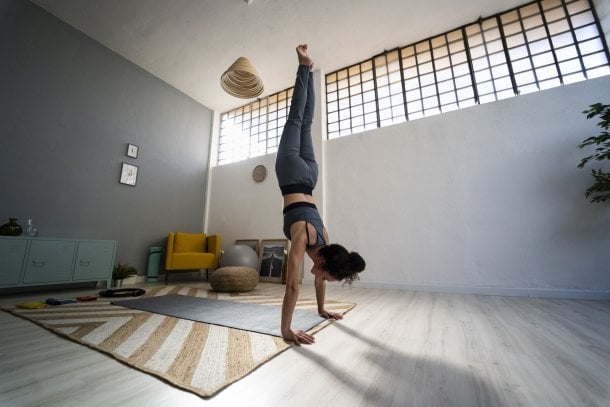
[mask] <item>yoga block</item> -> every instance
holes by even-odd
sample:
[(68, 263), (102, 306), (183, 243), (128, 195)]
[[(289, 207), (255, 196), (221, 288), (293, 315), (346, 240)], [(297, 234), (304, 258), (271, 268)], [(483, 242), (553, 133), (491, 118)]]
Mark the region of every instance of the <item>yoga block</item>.
[(221, 292), (245, 292), (253, 290), (257, 286), (259, 278), (258, 274), (255, 269), (249, 267), (235, 266), (217, 268), (212, 274), (209, 281), (213, 290)]

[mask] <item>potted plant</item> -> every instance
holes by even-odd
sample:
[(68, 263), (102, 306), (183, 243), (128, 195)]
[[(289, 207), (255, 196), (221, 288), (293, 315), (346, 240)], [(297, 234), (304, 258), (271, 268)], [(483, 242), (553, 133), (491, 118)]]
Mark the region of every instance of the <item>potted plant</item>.
[(123, 279), (136, 275), (137, 275), (137, 270), (135, 267), (125, 264), (118, 263), (118, 264), (114, 266), (113, 271), (112, 277), (113, 281), (113, 285), (116, 287), (121, 287), (122, 285)]
[[(600, 118), (600, 122), (596, 124), (603, 129), (599, 135), (585, 139), (578, 147), (582, 148), (590, 146), (596, 146), (594, 153), (582, 159), (577, 168), (582, 168), (591, 160), (601, 161), (606, 160), (610, 160), (610, 135), (608, 132), (610, 125), (610, 105), (606, 105), (597, 103), (590, 106), (590, 108), (582, 112), (587, 115), (587, 120), (597, 116)], [(596, 170), (592, 168), (593, 183), (585, 192), (585, 197), (590, 199), (592, 203), (600, 203), (610, 199), (610, 172), (606, 172), (601, 169)]]

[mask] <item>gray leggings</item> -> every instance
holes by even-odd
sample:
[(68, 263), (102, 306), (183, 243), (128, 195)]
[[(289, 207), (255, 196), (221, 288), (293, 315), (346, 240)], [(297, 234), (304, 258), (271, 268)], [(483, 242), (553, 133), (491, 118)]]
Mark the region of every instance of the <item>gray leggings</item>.
[(313, 79), (308, 66), (299, 64), (289, 114), (283, 131), (278, 149), (275, 168), (280, 188), (290, 185), (303, 185), (313, 190), (317, 182), (318, 174), (318, 167), (315, 157), (311, 133), (311, 128), (315, 104), (315, 95), (313, 87)]

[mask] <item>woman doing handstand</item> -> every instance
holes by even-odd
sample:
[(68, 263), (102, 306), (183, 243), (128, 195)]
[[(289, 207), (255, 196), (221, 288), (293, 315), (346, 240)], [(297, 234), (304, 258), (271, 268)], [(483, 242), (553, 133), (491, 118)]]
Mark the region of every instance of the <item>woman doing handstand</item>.
[(294, 310), (298, 297), (298, 280), (300, 272), (300, 265), (306, 253), (314, 263), (311, 272), (315, 277), (314, 282), (319, 315), (326, 318), (341, 319), (343, 315), (325, 310), (324, 304), (326, 281), (337, 281), (344, 280), (349, 283), (358, 278), (358, 273), (365, 269), (365, 260), (357, 253), (347, 251), (343, 246), (336, 244), (329, 244), (329, 237), (313, 200), (312, 193), (317, 181), (318, 169), (314, 152), (311, 131), (315, 102), (312, 73), (313, 63), (308, 54), (308, 46), (304, 44), (296, 47), (299, 63), (289, 114), (282, 135), (278, 149), (275, 169), (284, 202), (284, 233), (291, 242), (287, 265), (286, 286), (282, 309), (281, 326), (281, 333), (284, 338), (296, 343), (313, 344), (314, 337), (300, 330), (292, 330), (291, 325)]

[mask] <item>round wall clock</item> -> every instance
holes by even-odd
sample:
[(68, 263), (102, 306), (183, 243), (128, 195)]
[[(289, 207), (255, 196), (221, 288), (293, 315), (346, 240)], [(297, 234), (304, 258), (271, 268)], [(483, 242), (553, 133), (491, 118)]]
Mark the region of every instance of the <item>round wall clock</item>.
[(257, 182), (261, 182), (264, 181), (267, 175), (267, 171), (265, 166), (263, 165), (257, 165), (254, 169), (252, 175), (253, 179)]

